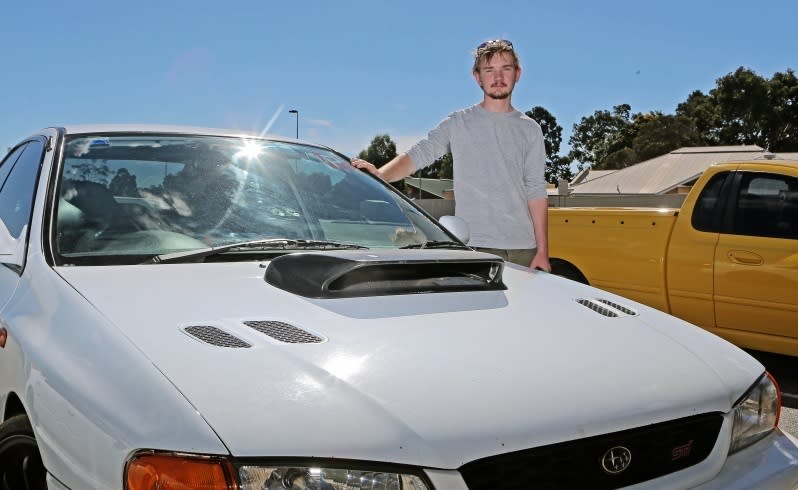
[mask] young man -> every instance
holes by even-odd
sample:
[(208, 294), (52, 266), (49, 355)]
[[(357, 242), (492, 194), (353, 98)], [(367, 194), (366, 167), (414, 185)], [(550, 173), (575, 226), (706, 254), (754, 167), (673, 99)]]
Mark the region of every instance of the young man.
[(456, 202), (456, 214), (468, 223), (471, 231), (469, 245), (479, 250), (496, 254), (511, 262), (530, 267), (551, 271), (548, 255), (547, 224), (548, 203), (544, 180), (545, 148), (541, 128), (535, 121), (513, 108), (511, 98), (514, 87), (522, 72), (518, 57), (509, 41), (495, 40), (480, 44), (474, 54), (473, 77), (483, 91), (483, 102), (451, 114), (412, 148), (378, 169), (373, 164), (357, 158), (352, 160), (352, 166), (366, 170), (389, 182), (397, 181), (427, 166), (451, 150), (454, 163), (454, 191)]

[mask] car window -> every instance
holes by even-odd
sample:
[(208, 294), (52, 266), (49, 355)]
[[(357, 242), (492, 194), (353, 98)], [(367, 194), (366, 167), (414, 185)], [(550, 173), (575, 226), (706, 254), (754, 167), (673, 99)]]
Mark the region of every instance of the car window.
[(24, 226), (30, 222), (36, 185), (38, 179), (44, 148), (43, 143), (34, 140), (26, 145), (10, 172), (0, 191), (0, 217), (13, 237), (18, 239)]
[(745, 173), (742, 177), (740, 187), (736, 197), (734, 219), (732, 233), (742, 235), (795, 239), (798, 238), (798, 179), (784, 175), (761, 173)]
[(692, 225), (696, 230), (708, 232), (718, 232), (720, 224), (718, 208), (723, 185), (730, 174), (729, 172), (724, 172), (716, 175), (708, 182), (697, 199), (692, 216)]
[(447, 234), (397, 193), (374, 177), (350, 166), (348, 159), (328, 149), (277, 141), (205, 136), (145, 135), (116, 135), (68, 136), (59, 183), (55, 249), (62, 263), (135, 263), (143, 257), (272, 238), (342, 242), (372, 248), (392, 248), (434, 240), (450, 240)]
[(7, 178), (9, 174), (15, 163), (24, 150), (27, 145), (23, 144), (7, 155), (7, 156), (0, 165), (0, 189), (1, 191)]

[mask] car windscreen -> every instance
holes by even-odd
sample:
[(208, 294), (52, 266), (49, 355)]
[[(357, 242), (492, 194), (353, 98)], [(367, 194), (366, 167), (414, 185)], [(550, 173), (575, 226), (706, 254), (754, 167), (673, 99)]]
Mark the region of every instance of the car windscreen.
[(281, 239), (338, 242), (373, 248), (393, 248), (439, 240), (451, 240), (447, 234), (391, 187), (352, 167), (346, 158), (330, 150), (312, 146), (262, 139), (152, 134), (92, 134), (67, 137), (60, 173), (54, 245), (58, 264), (127, 264), (152, 256), (258, 240)]

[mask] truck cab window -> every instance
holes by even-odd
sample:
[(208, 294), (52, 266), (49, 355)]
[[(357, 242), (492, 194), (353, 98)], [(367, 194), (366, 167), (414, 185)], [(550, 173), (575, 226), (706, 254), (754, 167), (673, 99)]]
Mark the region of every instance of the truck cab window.
[(784, 175), (757, 173), (748, 173), (743, 175), (737, 197), (735, 207), (733, 229), (733, 234), (778, 238), (794, 239), (798, 238), (798, 179)]
[(696, 230), (708, 232), (720, 232), (720, 215), (718, 206), (723, 185), (730, 174), (727, 172), (716, 174), (707, 184), (699, 196), (696, 203), (692, 217), (692, 225)]

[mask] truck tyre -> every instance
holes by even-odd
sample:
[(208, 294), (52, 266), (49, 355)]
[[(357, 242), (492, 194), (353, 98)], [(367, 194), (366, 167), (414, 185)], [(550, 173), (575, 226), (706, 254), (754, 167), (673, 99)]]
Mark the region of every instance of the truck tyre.
[(549, 262), (552, 268), (552, 274), (554, 274), (578, 282), (585, 284), (589, 284), (584, 275), (573, 265), (568, 262), (558, 259), (553, 259)]
[(10, 418), (0, 425), (0, 488), (4, 489), (35, 490), (46, 490), (46, 472), (43, 465), (36, 440), (28, 416), (22, 414)]

